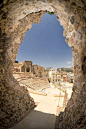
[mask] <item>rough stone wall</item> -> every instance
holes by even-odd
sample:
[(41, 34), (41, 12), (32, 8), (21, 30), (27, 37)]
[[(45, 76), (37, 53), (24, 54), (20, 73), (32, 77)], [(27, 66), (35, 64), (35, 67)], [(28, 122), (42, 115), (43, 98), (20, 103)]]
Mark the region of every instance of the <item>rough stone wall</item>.
[(33, 74), (37, 77), (41, 77), (46, 76), (44, 74), (44, 70), (45, 68), (41, 66), (37, 65), (33, 65)]
[(28, 72), (33, 72), (31, 71), (32, 65), (32, 61), (24, 61), (23, 63), (21, 72), (27, 72), (27, 70), (30, 70)]
[[(21, 72), (19, 73), (23, 72), (22, 73), (24, 76), (24, 72), (28, 72), (32, 73), (31, 74), (31, 77), (33, 73), (33, 76), (40, 77), (44, 76), (44, 70), (45, 68), (41, 66), (37, 65), (32, 65), (32, 61), (23, 61), (25, 62), (17, 63), (13, 63), (14, 68), (13, 73)], [(30, 77), (30, 74), (28, 74), (29, 75)], [(27, 71), (27, 70), (28, 70), (29, 71)]]
[[(9, 23), (6, 18), (4, 19), (3, 17), (2, 21), (1, 29), (0, 42), (1, 40), (0, 47), (0, 79), (1, 93), (0, 100), (1, 98), (1, 103), (0, 108), (1, 106), (0, 119), (0, 128), (3, 129), (7, 128), (14, 125), (16, 123), (24, 117), (34, 105), (35, 104), (33, 99), (29, 96), (29, 93), (27, 89), (23, 86), (21, 87), (18, 82), (17, 82), (13, 76), (12, 71), (13, 73), (13, 63), (15, 60), (19, 46), (14, 40), (19, 41), (19, 44), (21, 39), (20, 37), (19, 40), (18, 40), (16, 36), (21, 33), (21, 30), (24, 35), (26, 31), (25, 26), (25, 22), (21, 21), (22, 23), (21, 22), (22, 26), (24, 23), (24, 29), (20, 30), (19, 29), (21, 29), (21, 27), (19, 25), (17, 29), (20, 31), (17, 32), (16, 28), (15, 27), (15, 32), (11, 32), (9, 36), (8, 31), (6, 35), (5, 30), (5, 25), (9, 26), (8, 27), (8, 30), (10, 33), (9, 25), (6, 25)], [(32, 25), (33, 21), (36, 22), (40, 21), (41, 17), (45, 12), (43, 12), (41, 13), (36, 14), (34, 13), (31, 18), (29, 15), (31, 22)], [(6, 21), (7, 21), (7, 23), (7, 24), (4, 23), (3, 21)], [(10, 19), (10, 22), (12, 22), (12, 27), (13, 25), (13, 23)], [(31, 25), (27, 26), (29, 27), (28, 30), (31, 26)], [(37, 17), (38, 17), (38, 19), (34, 19)], [(26, 22), (28, 22), (27, 20)], [(1, 17), (2, 19), (2, 16)], [(22, 38), (22, 35), (21, 36)], [(11, 44), (12, 43), (14, 44)]]
[[(1, 129), (5, 129), (9, 127), (14, 125), (16, 123), (23, 117), (24, 117), (26, 113), (28, 113), (30, 109), (34, 106), (34, 100), (29, 96), (29, 92), (28, 91), (24, 86), (20, 87), (19, 83), (15, 80), (11, 74), (10, 75), (9, 79), (5, 78), (7, 79), (7, 83), (6, 80), (1, 86), (1, 81), (0, 83), (2, 93), (1, 91), (1, 93), (0, 100), (1, 98), (0, 103), (1, 101), (0, 108), (0, 127)], [(9, 84), (10, 82), (10, 86)]]
[[(60, 22), (64, 29), (64, 33), (62, 34), (66, 37), (66, 41), (71, 48), (73, 53), (74, 67), (74, 84), (73, 91), (72, 95), (64, 112), (59, 123), (59, 128), (66, 129), (77, 128), (77, 129), (81, 128), (85, 129), (86, 104), (86, 98), (85, 100), (86, 92), (86, 8), (86, 1), (84, 0), (38, 0), (40, 1), (32, 0), (34, 1), (30, 0), (29, 1), (25, 0), (2, 0), (0, 6), (1, 10), (0, 17), (0, 49), (0, 73), (1, 99), (1, 128), (6, 128), (14, 123), (20, 119), (20, 117), (23, 117), (26, 111), (27, 105), (30, 106), (31, 100), (30, 102), (30, 97), (27, 91), (24, 87), (20, 87), (18, 83), (13, 77), (12, 73), (13, 67), (13, 62), (15, 61), (19, 47), (20, 44), (24, 38), (25, 32), (31, 28), (33, 22), (38, 24), (40, 22), (42, 15), (44, 15), (45, 11), (49, 11), (51, 12), (53, 11), (57, 16), (57, 18)], [(25, 105), (26, 102), (26, 107)], [(29, 107), (28, 110), (29, 112)]]

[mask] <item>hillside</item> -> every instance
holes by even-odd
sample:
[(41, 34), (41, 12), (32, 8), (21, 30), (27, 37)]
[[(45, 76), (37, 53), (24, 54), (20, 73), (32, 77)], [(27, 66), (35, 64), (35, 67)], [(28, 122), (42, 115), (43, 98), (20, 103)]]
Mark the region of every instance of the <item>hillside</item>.
[(61, 69), (61, 71), (72, 72), (73, 74), (73, 67), (69, 68), (60, 68), (56, 69), (59, 70)]

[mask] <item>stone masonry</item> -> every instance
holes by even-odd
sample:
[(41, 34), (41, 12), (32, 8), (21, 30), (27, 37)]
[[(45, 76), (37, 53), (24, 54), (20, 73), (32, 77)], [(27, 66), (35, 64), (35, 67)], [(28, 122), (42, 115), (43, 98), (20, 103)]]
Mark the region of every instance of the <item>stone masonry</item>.
[(37, 77), (43, 77), (44, 75), (44, 70), (45, 68), (41, 66), (37, 65), (33, 65), (32, 62), (33, 61), (24, 61), (20, 63), (15, 63), (13, 64), (14, 68), (13, 74), (14, 72), (14, 74), (18, 73), (16, 74), (21, 73), (20, 75), (24, 75), (23, 74), (25, 75), (25, 72), (27, 77), (27, 74), (29, 78), (30, 76)]
[(86, 92), (86, 0), (21, 0), (4, 0), (0, 2), (0, 10), (1, 8), (0, 15), (0, 88), (1, 92), (0, 96), (1, 102), (0, 108), (1, 106), (0, 119), (0, 125), (1, 129), (6, 129), (10, 127), (21, 119), (30, 109), (32, 105), (34, 105), (33, 99), (29, 96), (28, 90), (23, 86), (21, 87), (18, 82), (14, 79), (13, 74), (13, 64), (16, 58), (19, 47), (19, 46), (24, 38), (24, 36), (27, 30), (29, 30), (32, 26), (33, 22), (37, 24), (40, 22), (41, 18), (45, 13), (46, 11), (53, 12), (56, 14), (57, 18), (64, 29), (63, 35), (66, 37), (66, 41), (71, 48), (72, 50), (73, 55), (74, 75), (74, 81), (73, 92), (70, 100), (69, 100), (64, 112), (59, 115), (59, 123), (58, 128), (61, 129), (76, 129), (74, 128), (81, 129), (85, 129), (86, 127), (86, 98), (85, 100)]

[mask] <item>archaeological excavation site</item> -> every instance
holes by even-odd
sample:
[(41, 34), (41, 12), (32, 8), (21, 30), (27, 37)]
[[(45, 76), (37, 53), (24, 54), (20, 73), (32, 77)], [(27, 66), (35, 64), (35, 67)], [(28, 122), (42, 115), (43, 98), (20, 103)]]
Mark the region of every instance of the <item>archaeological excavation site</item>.
[[(86, 0), (1, 0), (0, 3), (0, 91), (0, 129), (86, 129)], [(63, 97), (65, 99), (61, 99), (63, 103), (64, 104), (60, 104), (62, 110), (59, 111), (58, 116), (56, 120), (56, 124), (53, 122), (47, 122), (47, 126), (45, 123), (41, 123), (39, 119), (36, 124), (36, 119), (33, 118), (32, 115), (37, 112), (37, 110), (31, 115), (30, 112), (36, 105), (35, 101), (36, 97), (31, 96), (29, 92), (34, 92), (35, 89), (37, 93), (46, 97), (45, 101), (41, 107), (46, 107), (46, 100), (50, 101), (49, 102), (50, 108), (54, 109), (54, 97), (52, 98), (48, 97), (44, 91), (45, 88), (50, 86), (49, 82), (48, 82), (44, 73), (44, 68), (36, 65), (32, 65), (32, 62), (25, 61), (25, 62), (17, 64), (18, 63), (14, 64), (16, 57), (18, 53), (19, 47), (23, 40), (27, 31), (31, 29), (33, 23), (39, 24), (41, 17), (47, 12), (54, 13), (61, 26), (63, 26), (64, 30), (63, 35), (68, 46), (71, 47), (73, 58), (73, 65), (74, 79), (73, 83), (72, 92), (70, 99), (67, 99), (67, 94), (63, 89), (61, 98)], [(40, 107), (39, 113), (39, 118), (43, 121), (45, 116), (48, 121), (55, 119), (55, 115), (52, 110), (51, 115), (44, 112), (44, 114)], [(22, 122), (22, 126), (20, 126), (19, 122)], [(40, 93), (41, 90), (45, 93)], [(30, 80), (24, 80), (28, 78)], [(38, 88), (40, 84), (41, 88)], [(32, 121), (34, 121), (32, 125), (31, 124)], [(36, 127), (37, 124), (40, 127)], [(41, 99), (40, 95), (38, 98)], [(40, 102), (38, 105), (40, 106)], [(34, 125), (34, 127), (31, 126)], [(28, 119), (27, 117), (28, 114)]]

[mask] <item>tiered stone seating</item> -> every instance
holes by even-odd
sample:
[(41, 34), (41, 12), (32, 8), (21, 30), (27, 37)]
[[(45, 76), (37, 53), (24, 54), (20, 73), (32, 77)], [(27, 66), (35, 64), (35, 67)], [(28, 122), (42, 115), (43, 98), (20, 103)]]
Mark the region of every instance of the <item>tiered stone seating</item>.
[(45, 88), (50, 87), (49, 83), (46, 77), (42, 78), (38, 77), (33, 77), (35, 78), (25, 78), (17, 79), (19, 83), (21, 86), (26, 86), (24, 87), (30, 88), (34, 90), (40, 91)]

